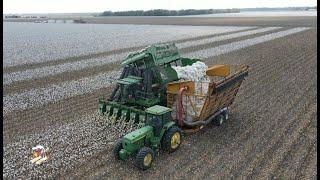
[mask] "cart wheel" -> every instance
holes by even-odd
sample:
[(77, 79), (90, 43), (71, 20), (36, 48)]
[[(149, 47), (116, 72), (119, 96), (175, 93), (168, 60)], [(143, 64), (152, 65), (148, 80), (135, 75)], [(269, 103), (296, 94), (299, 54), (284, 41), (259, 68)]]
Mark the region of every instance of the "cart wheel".
[(144, 147), (140, 149), (136, 157), (135, 161), (135, 165), (140, 169), (145, 170), (149, 168), (150, 168), (154, 158), (154, 151), (150, 148), (148, 147)]
[(214, 125), (218, 126), (223, 125), (221, 124), (225, 121), (226, 117), (225, 119), (226, 116), (222, 113), (220, 114), (216, 117), (214, 121)]
[(121, 150), (122, 148), (123, 150), (122, 144), (122, 140), (121, 139), (117, 141), (113, 150), (114, 157), (118, 160), (120, 159), (120, 155), (119, 154)]
[(229, 114), (228, 110), (226, 110), (222, 113), (224, 116), (225, 120), (223, 121), (227, 121), (229, 118)]

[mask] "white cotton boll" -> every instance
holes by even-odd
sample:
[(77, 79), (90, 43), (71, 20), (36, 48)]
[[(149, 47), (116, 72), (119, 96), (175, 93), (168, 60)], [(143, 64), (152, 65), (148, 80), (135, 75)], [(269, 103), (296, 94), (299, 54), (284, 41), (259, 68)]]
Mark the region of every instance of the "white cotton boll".
[(190, 65), (182, 67), (178, 66), (174, 66), (171, 68), (174, 68), (177, 73), (179, 79), (189, 80), (196, 81), (196, 82), (201, 80), (202, 79), (206, 76), (206, 71), (208, 68), (206, 64), (200, 61), (193, 63), (190, 67)]

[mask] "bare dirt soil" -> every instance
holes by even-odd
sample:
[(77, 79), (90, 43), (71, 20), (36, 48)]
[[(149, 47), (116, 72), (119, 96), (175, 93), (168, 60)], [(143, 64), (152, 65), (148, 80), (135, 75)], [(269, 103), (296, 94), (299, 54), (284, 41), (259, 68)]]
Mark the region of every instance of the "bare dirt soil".
[[(185, 136), (179, 150), (171, 154), (160, 152), (153, 164), (152, 168), (146, 171), (139, 171), (133, 164), (132, 159), (126, 162), (116, 161), (112, 155), (113, 143), (124, 133), (105, 124), (103, 120), (95, 117), (98, 99), (111, 93), (113, 86), (101, 89), (82, 95), (76, 96), (42, 106), (21, 111), (14, 111), (4, 116), (4, 179), (36, 177), (70, 179), (212, 179), (216, 178), (225, 179), (229, 178), (240, 179), (269, 179), (282, 177), (292, 179), (316, 179), (317, 121), (317, 68), (317, 28), (312, 29), (211, 58), (203, 59), (209, 65), (218, 63), (247, 64), (251, 69), (249, 75), (243, 84), (230, 111), (230, 119), (220, 127), (209, 125), (196, 134)], [(34, 143), (42, 143), (52, 147), (51, 161), (37, 169), (29, 163), (30, 154), (29, 150)], [(66, 80), (61, 76), (48, 78), (48, 81), (43, 80), (34, 80), (35, 86), (41, 87), (49, 84), (78, 78), (102, 72), (107, 72), (119, 67), (115, 65), (110, 67), (105, 66), (101, 69), (65, 74)], [(17, 87), (4, 87), (9, 95), (12, 91), (20, 92), (25, 86), (29, 88), (33, 85), (31, 81)], [(184, 51), (191, 52), (201, 47), (205, 49), (219, 45), (219, 43), (195, 46)], [(7, 71), (15, 71), (25, 67), (18, 67)], [(290, 24), (296, 20), (285, 20)], [(300, 25), (307, 22), (299, 20)], [(43, 66), (39, 64), (34, 67)]]

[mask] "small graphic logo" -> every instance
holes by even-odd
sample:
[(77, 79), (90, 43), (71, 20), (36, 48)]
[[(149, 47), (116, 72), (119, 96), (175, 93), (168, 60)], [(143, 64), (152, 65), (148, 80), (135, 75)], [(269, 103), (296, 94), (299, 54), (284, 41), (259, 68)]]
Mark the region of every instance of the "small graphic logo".
[(45, 149), (42, 145), (37, 145), (37, 146), (32, 148), (33, 160), (32, 158), (31, 163), (34, 163), (38, 165), (43, 163), (44, 162), (48, 160), (48, 152), (49, 148)]

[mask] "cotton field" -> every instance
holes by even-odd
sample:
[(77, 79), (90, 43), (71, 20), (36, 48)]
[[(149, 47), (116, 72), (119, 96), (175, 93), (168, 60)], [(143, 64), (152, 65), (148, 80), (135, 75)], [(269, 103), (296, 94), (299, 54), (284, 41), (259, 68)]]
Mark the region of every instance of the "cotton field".
[[(85, 179), (146, 178), (190, 178), (195, 179), (225, 177), (263, 179), (282, 177), (301, 179), (316, 179), (315, 169), (316, 159), (316, 133), (317, 40), (317, 28), (304, 26), (234, 26), (193, 26), (159, 25), (73, 24), (41, 24), (4, 22), (3, 100), (4, 168), (4, 179), (61, 178)], [(200, 58), (208, 66), (215, 64), (244, 64), (250, 66), (250, 72), (230, 110), (230, 119), (220, 127), (210, 125), (200, 132), (186, 137), (178, 152), (172, 154), (160, 153), (149, 172), (139, 172), (132, 164), (113, 160), (112, 149), (115, 141), (122, 136), (123, 132), (109, 124), (106, 118), (98, 115), (98, 99), (110, 95), (122, 70), (120, 63), (130, 52), (137, 51), (154, 43), (175, 43), (184, 57)], [(39, 143), (51, 148), (50, 160), (41, 166), (37, 167), (30, 163), (31, 148)]]

